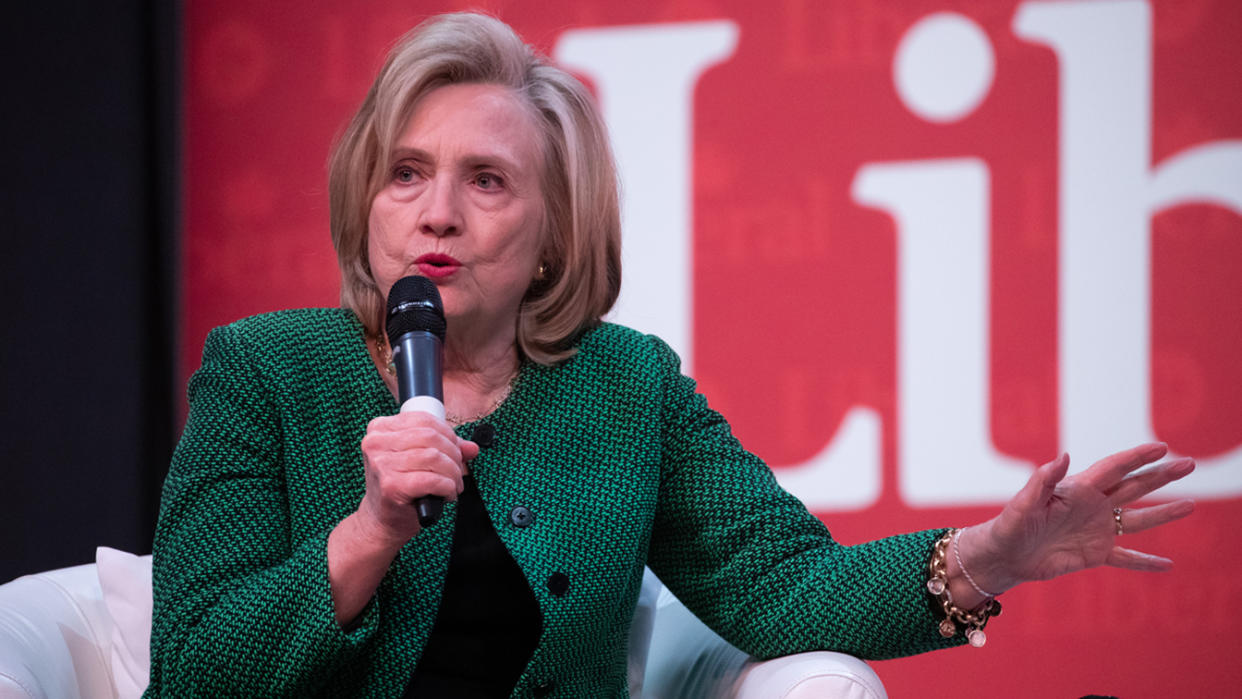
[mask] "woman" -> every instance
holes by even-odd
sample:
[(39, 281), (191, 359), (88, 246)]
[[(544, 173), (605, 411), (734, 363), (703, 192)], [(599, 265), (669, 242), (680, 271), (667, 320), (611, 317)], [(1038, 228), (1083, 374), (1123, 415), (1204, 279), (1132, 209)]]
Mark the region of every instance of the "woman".
[[(691, 610), (740, 649), (762, 658), (827, 647), (867, 657), (894, 657), (977, 640), (997, 595), (1018, 584), (1104, 564), (1140, 570), (1163, 570), (1169, 560), (1117, 547), (1114, 538), (1190, 514), (1189, 501), (1121, 511), (1122, 506), (1193, 470), (1187, 458), (1132, 474), (1165, 453), (1163, 445), (1146, 445), (1109, 457), (1069, 479), (1065, 455), (1042, 467), (995, 519), (959, 532), (919, 531), (848, 548), (834, 543), (820, 522), (777, 486), (767, 466), (741, 448), (660, 340), (600, 321), (620, 289), (619, 224), (615, 174), (601, 119), (582, 85), (538, 57), (499, 20), (468, 14), (436, 17), (399, 42), (336, 149), (331, 168), (332, 233), (342, 272), (342, 309), (310, 309), (257, 316), (212, 331), (190, 388), (191, 412), (165, 487), (157, 540), (151, 695), (625, 695), (625, 643), (644, 565), (648, 564)], [(397, 410), (381, 309), (391, 284), (412, 273), (434, 280), (449, 320), (443, 369), (447, 420)], [(453, 500), (439, 523), (422, 530), (411, 502), (429, 494)]]

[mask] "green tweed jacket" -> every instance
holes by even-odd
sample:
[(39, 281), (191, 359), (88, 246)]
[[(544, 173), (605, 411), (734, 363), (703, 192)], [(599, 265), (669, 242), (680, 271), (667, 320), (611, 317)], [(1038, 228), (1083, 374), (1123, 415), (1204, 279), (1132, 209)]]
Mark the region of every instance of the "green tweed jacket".
[[(663, 341), (605, 323), (583, 335), (576, 356), (554, 368), (524, 363), (510, 397), (488, 418), (498, 438), (472, 462), (472, 471), (498, 535), (524, 571), (542, 613), (544, 632), (513, 696), (626, 696), (626, 639), (645, 563), (701, 619), (746, 653), (765, 658), (815, 649), (833, 649), (875, 659), (916, 653), (955, 644), (940, 637), (925, 592), (925, 562), (939, 531), (913, 533), (855, 546), (840, 546), (800, 502), (779, 488), (767, 466), (739, 446), (722, 417), (708, 407)], [(145, 696), (400, 696), (429, 636), (439, 604), (455, 521), (455, 507), (403, 547), (357, 627), (345, 631), (335, 623), (326, 567), (326, 538), (335, 525), (357, 507), (365, 491), (359, 444), (369, 420), (399, 408), (369, 360), (361, 325), (351, 311), (310, 308), (255, 316), (211, 332), (200, 369), (189, 382), (190, 414), (165, 484), (155, 547), (151, 684)], [(534, 518), (511, 516), (520, 505)]]

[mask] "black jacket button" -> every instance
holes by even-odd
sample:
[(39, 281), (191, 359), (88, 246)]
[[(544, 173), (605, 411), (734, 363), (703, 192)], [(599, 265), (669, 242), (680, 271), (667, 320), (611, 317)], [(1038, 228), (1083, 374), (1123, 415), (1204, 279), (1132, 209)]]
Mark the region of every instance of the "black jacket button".
[(477, 444), (482, 448), (489, 448), (495, 445), (497, 441), (497, 433), (495, 427), (488, 423), (482, 423), (475, 426), (472, 433), (471, 440)]
[(542, 697), (547, 696), (552, 693), (555, 687), (555, 683), (549, 680), (545, 680), (540, 682), (532, 687), (535, 696)]
[(547, 582), (547, 587), (552, 594), (558, 597), (564, 596), (569, 586), (570, 581), (568, 576), (561, 572), (555, 572), (549, 578)]
[(534, 523), (534, 514), (527, 507), (521, 506), (517, 506), (511, 511), (510, 519), (513, 525), (520, 528), (528, 527)]

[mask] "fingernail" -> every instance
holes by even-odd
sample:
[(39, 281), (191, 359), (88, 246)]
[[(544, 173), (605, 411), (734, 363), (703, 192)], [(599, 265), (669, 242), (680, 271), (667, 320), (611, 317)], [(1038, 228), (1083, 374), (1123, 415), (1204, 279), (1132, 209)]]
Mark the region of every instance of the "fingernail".
[(1170, 466), (1170, 472), (1177, 477), (1185, 476), (1194, 470), (1195, 464), (1194, 460), (1190, 458), (1184, 458), (1176, 461)]

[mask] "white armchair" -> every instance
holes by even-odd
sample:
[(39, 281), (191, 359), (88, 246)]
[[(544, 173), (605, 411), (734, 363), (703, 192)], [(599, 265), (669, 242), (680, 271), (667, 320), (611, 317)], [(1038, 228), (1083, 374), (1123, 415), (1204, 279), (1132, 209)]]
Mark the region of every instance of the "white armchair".
[[(150, 601), (150, 556), (137, 556), (101, 547), (96, 563), (23, 576), (0, 586), (0, 699), (128, 699), (142, 694), (149, 665)], [(763, 662), (751, 660), (710, 631), (667, 592), (661, 594), (655, 577), (648, 574), (631, 635), (631, 686), (635, 694), (654, 699), (689, 699), (693, 697), (732, 697), (736, 699), (808, 699), (818, 697), (861, 699), (887, 699), (881, 681), (866, 663), (851, 656), (830, 652), (806, 653)]]
[(111, 667), (112, 619), (106, 608), (94, 563), (21, 577), (0, 587), (0, 699), (15, 699), (28, 697), (78, 699), (117, 696)]
[(801, 653), (765, 661), (755, 660), (732, 646), (700, 621), (647, 571), (631, 637), (631, 647), (642, 647), (642, 623), (645, 618), (653, 618), (641, 693), (646, 699), (713, 699), (723, 697), (735, 699), (887, 699), (887, 694), (878, 676), (866, 662), (846, 654), (826, 651)]

